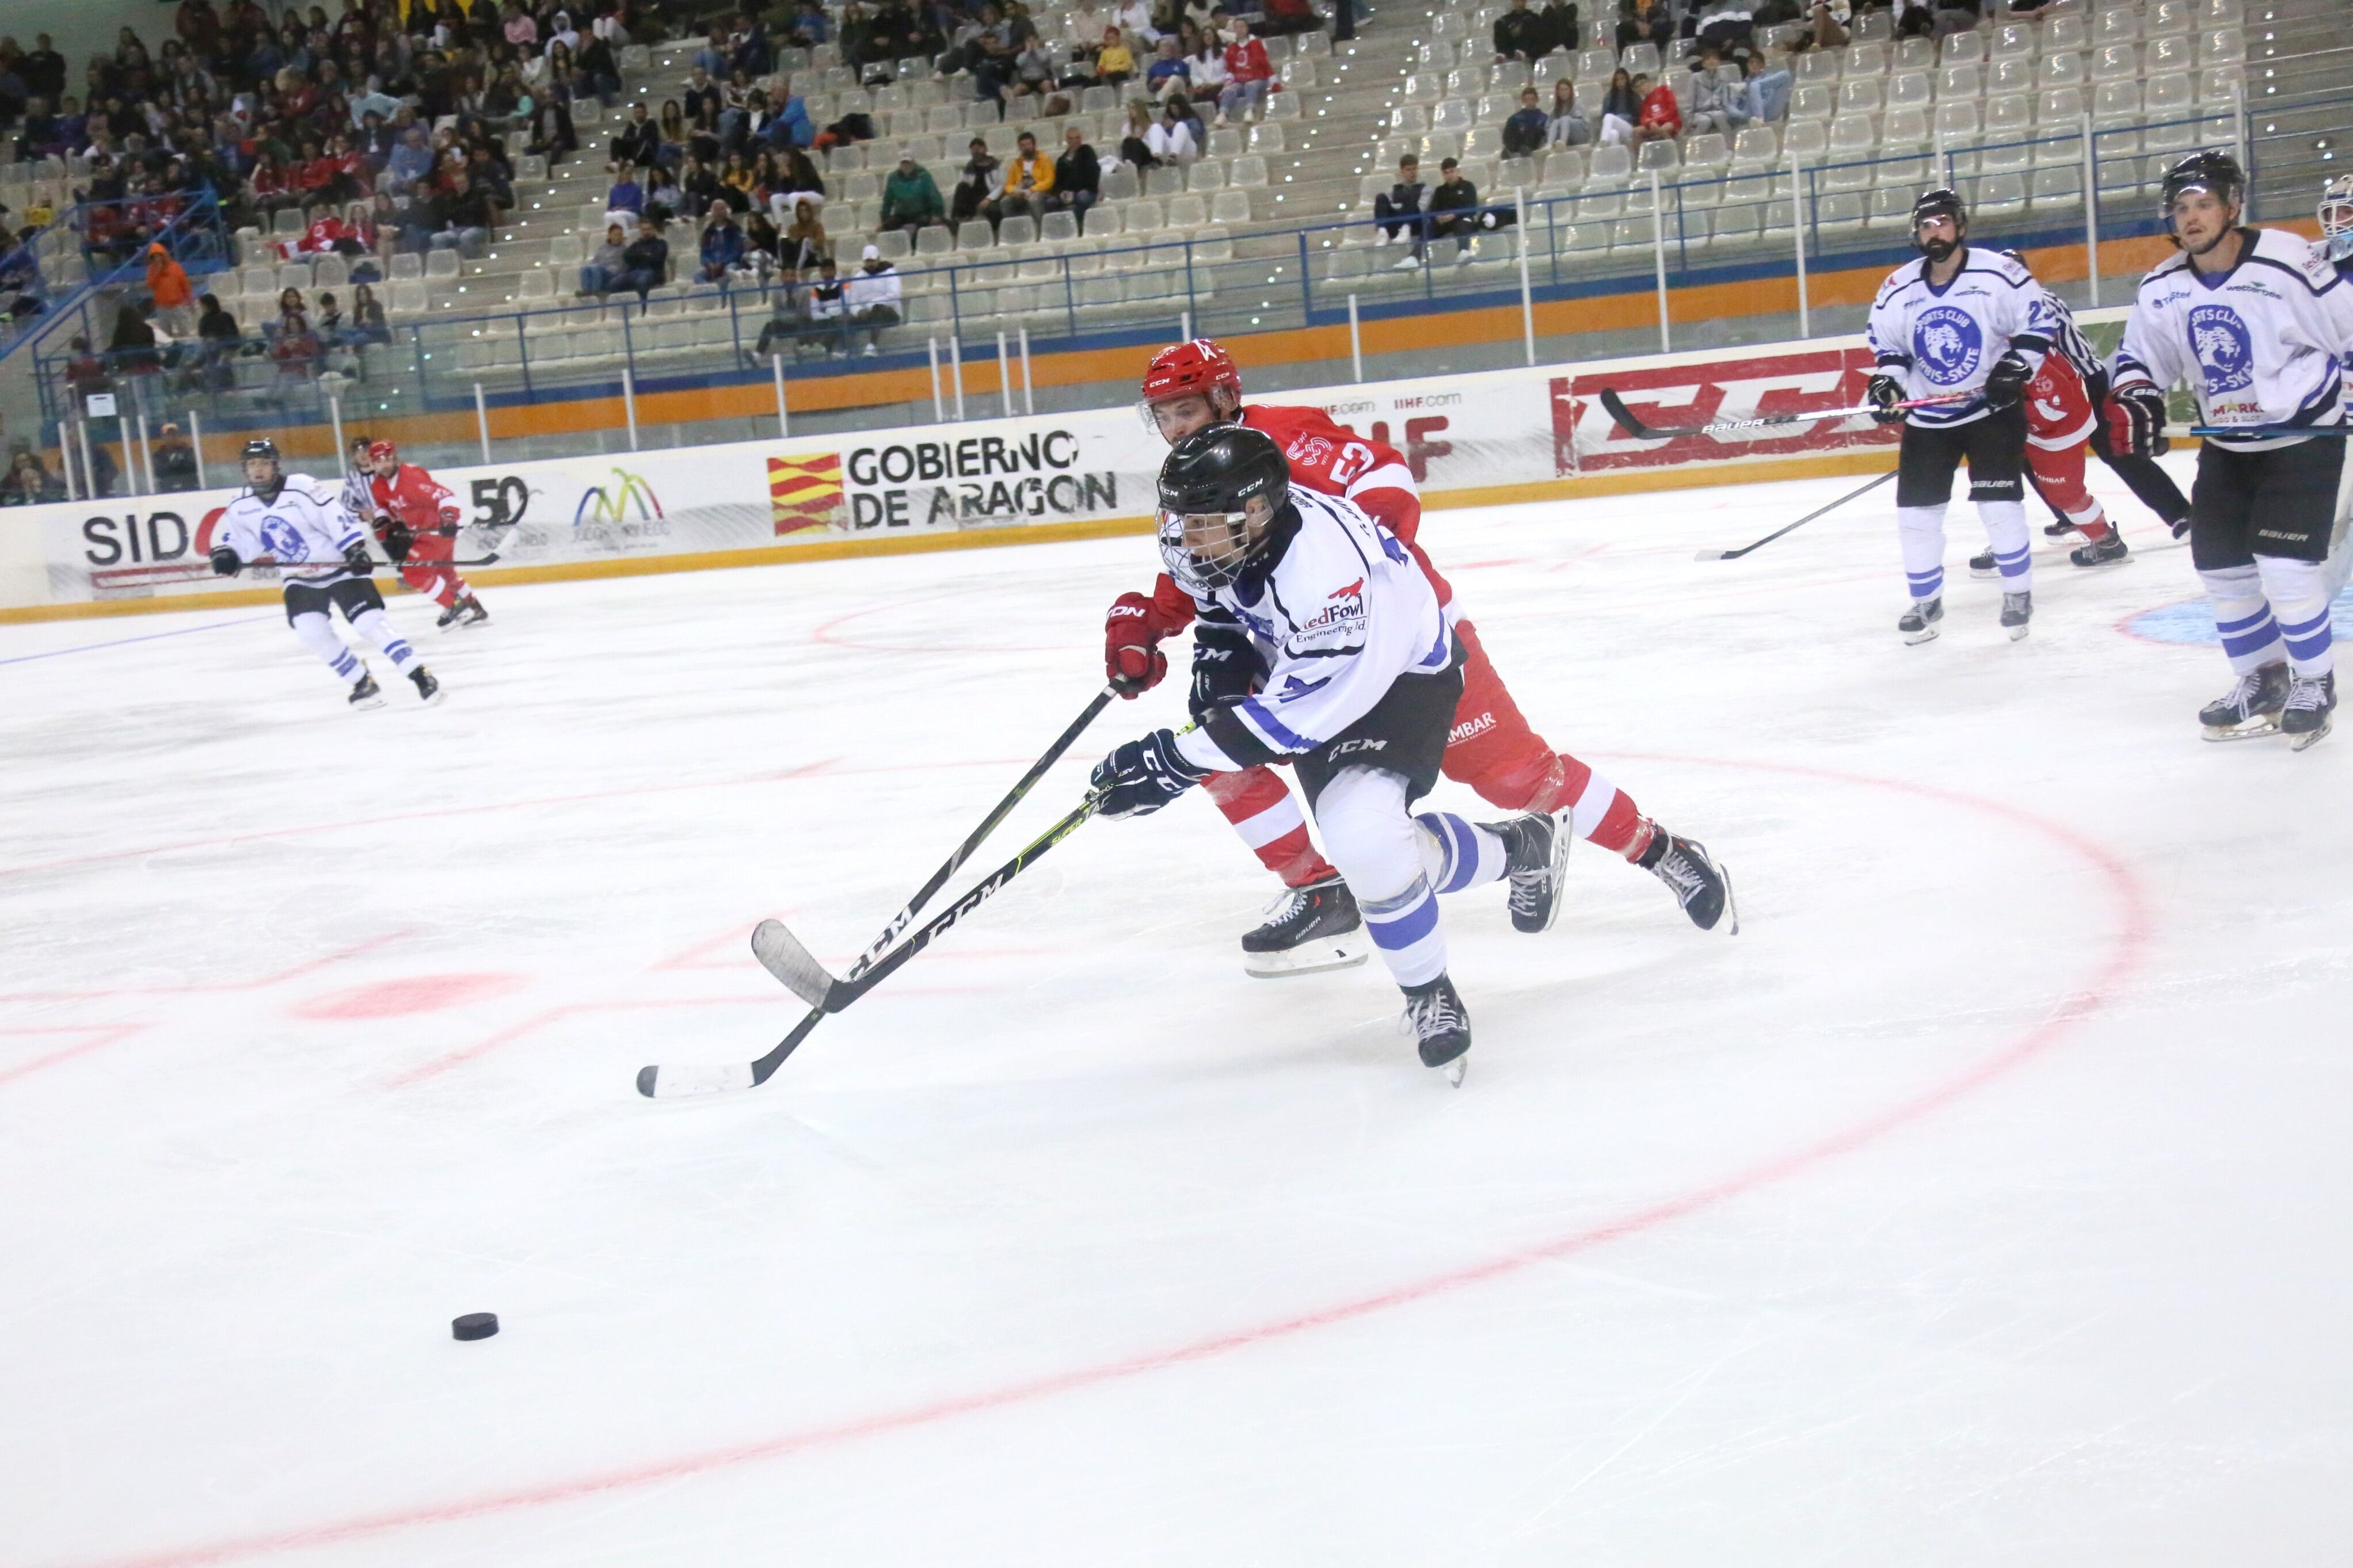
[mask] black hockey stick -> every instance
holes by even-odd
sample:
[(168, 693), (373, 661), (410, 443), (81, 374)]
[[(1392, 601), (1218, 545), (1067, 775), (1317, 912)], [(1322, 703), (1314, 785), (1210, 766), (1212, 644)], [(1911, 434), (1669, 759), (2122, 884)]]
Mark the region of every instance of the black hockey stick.
[(1895, 471), (1891, 470), (1875, 477), (1863, 485), (1798, 520), (1742, 548), (1729, 551), (1701, 551), (1695, 558), (1703, 562), (1737, 559), (1856, 499), (1895, 477)]
[(1694, 426), (1663, 427), (1650, 426), (1632, 414), (1614, 389), (1603, 388), (1598, 399), (1618, 425), (1637, 439), (1662, 440), (1700, 435), (1713, 435), (1746, 429), (1847, 418), (1887, 411), (1900, 411), (1953, 402), (1972, 395), (1968, 393), (1946, 394), (1884, 405), (1868, 404), (1846, 408), (1780, 414), (1722, 421)]
[[(976, 829), (902, 909), (851, 968), (852, 979), (864, 975), (920, 910), (1097, 718), (1115, 694), (1110, 687), (1099, 692)], [(824, 1015), (815, 997), (805, 995), (815, 1009), (776, 1049), (745, 1068), (731, 1064), (707, 1068), (647, 1067), (638, 1077), (639, 1091), (652, 1097), (709, 1093), (729, 1089), (755, 1087), (765, 1079)], [(765, 932), (785, 931), (780, 922), (768, 920), (754, 929), (753, 945), (755, 955), (778, 979), (798, 990), (794, 979), (771, 962)]]
[(1092, 794), (1082, 804), (877, 963), (842, 981), (825, 972), (778, 921), (763, 922), (762, 931), (771, 931), (795, 953), (809, 977), (794, 983), (796, 990), (818, 994), (809, 1013), (767, 1054), (749, 1063), (642, 1068), (636, 1081), (639, 1093), (650, 1098), (677, 1098), (754, 1088), (765, 1083), (828, 1012), (843, 1010), (1005, 886), (1094, 814), (1100, 800)]

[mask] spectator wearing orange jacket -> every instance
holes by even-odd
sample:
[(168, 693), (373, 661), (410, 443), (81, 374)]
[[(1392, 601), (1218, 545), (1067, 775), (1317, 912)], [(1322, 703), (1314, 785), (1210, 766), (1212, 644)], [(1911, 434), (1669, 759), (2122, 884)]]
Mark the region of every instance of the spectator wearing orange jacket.
[(187, 274), (164, 246), (159, 243), (148, 246), (145, 261), (145, 280), (158, 318), (174, 338), (194, 336), (196, 325), (195, 292)]

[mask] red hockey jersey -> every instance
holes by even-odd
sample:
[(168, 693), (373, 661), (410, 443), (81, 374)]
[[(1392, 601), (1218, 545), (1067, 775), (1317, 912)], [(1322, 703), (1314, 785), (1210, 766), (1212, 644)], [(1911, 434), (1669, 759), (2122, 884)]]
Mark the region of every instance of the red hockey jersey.
[(444, 527), (455, 530), (461, 518), (452, 492), (434, 480), (423, 468), (408, 464), (399, 464), (392, 477), (375, 476), (369, 487), (378, 511), (394, 517), (414, 534), (423, 536)]

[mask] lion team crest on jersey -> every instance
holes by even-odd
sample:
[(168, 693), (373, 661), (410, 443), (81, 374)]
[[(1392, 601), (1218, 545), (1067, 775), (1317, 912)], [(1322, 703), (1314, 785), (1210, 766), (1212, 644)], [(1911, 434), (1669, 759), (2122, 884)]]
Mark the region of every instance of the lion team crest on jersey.
[(2227, 305), (2210, 304), (2194, 307), (2189, 313), (2188, 325), (2192, 351), (2200, 365), (2209, 395), (2246, 389), (2253, 383), (2253, 361), (2251, 334), (2237, 312)]
[(1966, 380), (1976, 369), (1982, 356), (1982, 334), (1977, 321), (1968, 312), (1957, 307), (1939, 305), (1922, 312), (1914, 327), (1915, 358), (1931, 381), (1940, 385), (1955, 385)]

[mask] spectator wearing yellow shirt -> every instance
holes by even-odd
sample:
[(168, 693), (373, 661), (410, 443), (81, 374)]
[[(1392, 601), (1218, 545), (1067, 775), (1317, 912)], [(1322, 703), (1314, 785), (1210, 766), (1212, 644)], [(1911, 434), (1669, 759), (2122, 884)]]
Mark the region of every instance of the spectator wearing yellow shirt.
[(1055, 163), (1039, 153), (1035, 136), (1026, 131), (1018, 136), (1016, 154), (1007, 162), (1005, 175), (998, 198), (988, 205), (987, 215), (994, 226), (1008, 216), (1026, 215), (1035, 219), (1041, 218), (1048, 206), (1046, 198), (1055, 187)]
[(1105, 27), (1103, 44), (1097, 57), (1095, 66), (1096, 79), (1099, 84), (1115, 87), (1122, 86), (1135, 74), (1134, 59), (1117, 27)]

